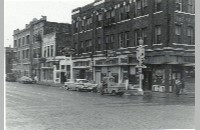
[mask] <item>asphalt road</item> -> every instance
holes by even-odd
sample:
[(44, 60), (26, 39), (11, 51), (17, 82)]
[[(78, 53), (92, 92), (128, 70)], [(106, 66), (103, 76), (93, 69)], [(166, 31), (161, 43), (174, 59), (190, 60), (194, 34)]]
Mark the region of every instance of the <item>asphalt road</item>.
[(32, 84), (8, 83), (7, 81), (6, 86), (6, 130), (99, 130), (97, 129), (106, 130), (116, 130), (149, 129), (167, 129), (171, 128), (178, 129), (194, 129), (194, 116), (195, 102), (194, 98), (176, 97), (167, 98), (147, 96), (121, 96), (102, 95), (95, 93), (70, 91), (63, 88), (44, 86)]

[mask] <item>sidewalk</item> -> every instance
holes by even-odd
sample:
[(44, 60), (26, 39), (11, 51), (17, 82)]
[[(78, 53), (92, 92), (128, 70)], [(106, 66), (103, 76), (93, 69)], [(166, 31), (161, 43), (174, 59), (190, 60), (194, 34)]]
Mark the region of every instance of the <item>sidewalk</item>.
[(35, 84), (48, 86), (57, 87), (61, 87), (65, 84), (57, 83), (52, 83), (48, 82), (50, 83), (46, 82), (39, 81)]
[[(176, 97), (178, 96), (174, 93), (159, 92), (148, 91), (144, 91), (144, 95), (147, 96), (157, 97), (164, 98), (171, 98)], [(184, 92), (184, 93), (179, 95), (179, 97), (188, 98), (195, 98), (195, 92), (186, 92), (188, 91)], [(132, 96), (137, 96), (137, 91), (135, 90), (127, 90), (125, 95)]]

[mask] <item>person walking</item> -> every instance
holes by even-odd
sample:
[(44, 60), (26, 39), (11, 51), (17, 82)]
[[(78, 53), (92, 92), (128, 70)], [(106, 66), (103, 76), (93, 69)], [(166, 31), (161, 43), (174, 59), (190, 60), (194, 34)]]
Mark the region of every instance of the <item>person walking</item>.
[(184, 94), (184, 92), (185, 84), (183, 79), (181, 79), (181, 85), (180, 90), (180, 94)]
[(175, 82), (175, 92), (177, 96), (179, 96), (181, 87), (181, 81), (178, 79), (176, 79)]

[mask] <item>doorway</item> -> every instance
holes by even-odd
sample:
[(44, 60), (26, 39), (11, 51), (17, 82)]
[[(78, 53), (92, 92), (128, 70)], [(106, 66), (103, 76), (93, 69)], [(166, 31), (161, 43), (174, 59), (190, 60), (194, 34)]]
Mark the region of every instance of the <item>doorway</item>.
[(144, 76), (143, 83), (143, 90), (152, 90), (152, 70), (151, 72), (150, 68), (146, 68), (148, 69), (144, 69), (143, 72)]
[(67, 82), (66, 81), (66, 77), (65, 72), (61, 72), (61, 83)]

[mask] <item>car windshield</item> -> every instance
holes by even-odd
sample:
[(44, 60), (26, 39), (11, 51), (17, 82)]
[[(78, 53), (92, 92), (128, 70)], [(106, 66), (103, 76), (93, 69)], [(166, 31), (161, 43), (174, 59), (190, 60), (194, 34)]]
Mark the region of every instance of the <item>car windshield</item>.
[(90, 81), (86, 80), (78, 80), (77, 83), (88, 83)]

